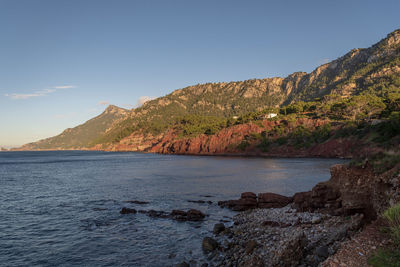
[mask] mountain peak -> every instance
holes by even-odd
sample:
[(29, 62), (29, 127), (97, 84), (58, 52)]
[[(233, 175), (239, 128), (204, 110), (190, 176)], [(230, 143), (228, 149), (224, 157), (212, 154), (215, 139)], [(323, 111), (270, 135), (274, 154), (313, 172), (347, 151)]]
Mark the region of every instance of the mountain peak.
[(125, 112), (126, 110), (117, 106), (113, 105), (109, 105), (105, 110), (104, 112), (107, 113), (118, 113)]

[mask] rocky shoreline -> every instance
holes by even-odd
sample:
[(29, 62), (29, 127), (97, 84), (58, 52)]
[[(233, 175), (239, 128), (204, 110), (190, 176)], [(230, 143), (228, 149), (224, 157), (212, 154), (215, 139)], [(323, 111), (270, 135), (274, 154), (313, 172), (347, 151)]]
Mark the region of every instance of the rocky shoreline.
[[(348, 240), (357, 233), (362, 233), (363, 227), (376, 219), (383, 210), (392, 204), (399, 202), (400, 168), (399, 164), (384, 173), (376, 174), (367, 163), (362, 166), (352, 167), (345, 165), (336, 165), (331, 167), (331, 177), (329, 181), (317, 184), (311, 191), (296, 193), (292, 198), (271, 193), (256, 194), (249, 192), (242, 193), (240, 199), (221, 201), (217, 204), (224, 208), (240, 211), (233, 219), (235, 225), (228, 227), (222, 224), (216, 224), (213, 233), (204, 239), (202, 246), (210, 266), (341, 266), (335, 254), (340, 248), (342, 244), (349, 244)], [(179, 266), (192, 266), (184, 263)]]
[[(242, 193), (239, 199), (218, 201), (218, 205), (222, 208), (228, 208), (239, 212), (233, 219), (233, 225), (225, 225), (221, 222), (215, 225), (212, 233), (203, 239), (202, 246), (206, 259), (199, 262), (193, 260), (189, 263), (183, 262), (177, 266), (339, 266), (335, 253), (353, 236), (360, 233), (364, 227), (377, 218), (387, 207), (400, 201), (400, 164), (381, 174), (376, 174), (366, 161), (362, 166), (335, 165), (331, 167), (331, 177), (328, 181), (319, 183), (307, 192), (299, 192), (290, 197), (272, 193), (258, 193), (246, 192)], [(148, 210), (137, 210), (123, 207), (120, 214), (137, 213), (142, 213), (154, 218), (165, 218), (180, 221), (202, 221), (206, 219), (207, 215), (193, 209), (187, 211), (175, 210), (171, 212)], [(188, 202), (195, 203), (211, 204), (211, 201), (199, 200), (188, 200)], [(126, 203), (142, 204), (147, 202), (133, 200)]]
[(354, 233), (360, 228), (363, 218), (362, 213), (351, 216), (334, 216), (326, 214), (306, 212), (299, 212), (290, 205), (282, 208), (260, 209), (249, 210), (240, 213), (234, 217), (234, 225), (215, 235), (218, 246), (214, 251), (209, 253), (210, 264), (216, 266), (317, 266), (328, 257), (336, 252), (341, 242)]

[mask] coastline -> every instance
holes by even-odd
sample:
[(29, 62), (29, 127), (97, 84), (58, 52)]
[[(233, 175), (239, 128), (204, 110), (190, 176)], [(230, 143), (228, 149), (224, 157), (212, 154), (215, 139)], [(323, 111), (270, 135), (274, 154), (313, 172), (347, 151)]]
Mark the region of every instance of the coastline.
[[(241, 209), (247, 205), (248, 209), (239, 213), (234, 219), (234, 226), (229, 229), (228, 238), (216, 236), (217, 240), (225, 245), (220, 248), (224, 256), (211, 255), (215, 260), (218, 266), (265, 266), (266, 261), (271, 266), (295, 266), (340, 266), (340, 264), (355, 264), (354, 259), (358, 259), (366, 264), (369, 258), (378, 248), (387, 246), (390, 242), (390, 238), (387, 234), (381, 233), (376, 225), (382, 225), (380, 215), (386, 208), (400, 200), (396, 185), (400, 183), (400, 164), (381, 174), (375, 173), (367, 162), (363, 166), (353, 167), (339, 164), (331, 167), (331, 177), (328, 181), (319, 183), (310, 192), (301, 192), (294, 195), (290, 204), (286, 206), (260, 209), (258, 205), (251, 207), (253, 202), (248, 197), (251, 193), (243, 193), (239, 200), (225, 201), (228, 206)], [(357, 240), (363, 240), (362, 253)]]
[(214, 157), (212, 156), (221, 157), (248, 157), (271, 158), (315, 158), (338, 159), (353, 159), (354, 157), (349, 155), (345, 156), (318, 155), (311, 155), (306, 153), (292, 154), (269, 153), (261, 152), (236, 152), (214, 153), (210, 152), (206, 153), (165, 153), (159, 152), (138, 150), (120, 149), (115, 150), (113, 149), (102, 149), (80, 148), (72, 149), (22, 149), (24, 150), (16, 149), (11, 149), (7, 151), (1, 151), (4, 152), (21, 152), (25, 151), (29, 152), (42, 151), (88, 151), (111, 152), (129, 152), (150, 154), (167, 155), (195, 156), (199, 156)]
[[(275, 247), (281, 255), (279, 259), (273, 259), (278, 262), (284, 258), (288, 260), (306, 264), (305, 266), (316, 266), (328, 258), (336, 256), (336, 251), (340, 250), (342, 243), (347, 241), (373, 222), (383, 210), (392, 203), (399, 201), (396, 191), (389, 192), (393, 185), (399, 182), (399, 177), (392, 177), (400, 167), (397, 165), (394, 169), (382, 174), (375, 174), (367, 161), (363, 166), (351, 167), (344, 164), (335, 165), (331, 167), (331, 176), (329, 180), (315, 185), (311, 191), (305, 192), (299, 192), (293, 196), (292, 203), (284, 207), (265, 209), (253, 209), (241, 212), (234, 219), (235, 224), (227, 235), (215, 237), (220, 244), (219, 251), (215, 251), (208, 255), (211, 260), (222, 266), (240, 264), (251, 266), (264, 266), (259, 264), (266, 260), (270, 261), (261, 254), (266, 248), (261, 244), (270, 244), (266, 247)], [(323, 157), (304, 157), (299, 155), (288, 157), (274, 156), (258, 153), (219, 153), (195, 154), (169, 153), (173, 155), (232, 157), (302, 158), (325, 158)], [(249, 253), (248, 243), (253, 240), (249, 237), (266, 235), (271, 237), (272, 232), (279, 243), (268, 243), (269, 238), (256, 240), (253, 250)], [(299, 252), (302, 257), (294, 258), (284, 251), (294, 251), (305, 244), (309, 244), (307, 250)], [(109, 152), (129, 152), (163, 154), (159, 153), (138, 151), (119, 151), (95, 150)], [(334, 232), (340, 228), (340, 233), (327, 238), (323, 233)], [(352, 225), (347, 223), (346, 218), (354, 218)], [(308, 240), (313, 238), (320, 241), (311, 244)], [(294, 221), (293, 218), (305, 218), (300, 222)], [(44, 151), (65, 151), (67, 150), (40, 150)], [(280, 217), (285, 218), (286, 222), (279, 221)], [(302, 235), (294, 234), (300, 231), (306, 234)], [(71, 149), (67, 151), (88, 151)], [(256, 227), (254, 217), (258, 217)], [(376, 188), (384, 188), (378, 192)], [(283, 216), (277, 216), (276, 213), (283, 214)], [(314, 231), (310, 237), (310, 229)], [(311, 221), (315, 217), (319, 219)], [(271, 214), (275, 214), (271, 219)], [(274, 223), (278, 220), (278, 225)], [(216, 255), (226, 255), (221, 257)]]

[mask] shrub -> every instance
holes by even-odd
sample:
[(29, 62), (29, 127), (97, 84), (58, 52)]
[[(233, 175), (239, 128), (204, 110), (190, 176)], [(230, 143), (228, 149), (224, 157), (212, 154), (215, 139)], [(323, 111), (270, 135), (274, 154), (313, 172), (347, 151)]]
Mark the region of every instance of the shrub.
[(400, 266), (400, 203), (388, 209), (384, 212), (383, 217), (388, 221), (390, 228), (390, 233), (393, 239), (394, 243), (394, 248), (386, 248), (380, 249), (369, 258), (368, 263), (375, 267), (383, 267)]
[(250, 143), (248, 141), (244, 140), (236, 147), (240, 150), (243, 151), (245, 151), (248, 146), (250, 146)]
[(258, 146), (258, 147), (261, 151), (266, 152), (268, 151), (269, 147), (272, 143), (271, 140), (270, 140), (267, 138), (263, 138)]
[(400, 203), (399, 203), (386, 210), (383, 215), (385, 219), (389, 222), (391, 234), (395, 243), (395, 244), (400, 245)]
[(396, 267), (400, 266), (400, 254), (396, 251), (384, 249), (379, 249), (377, 252), (368, 259), (368, 264), (372, 265), (374, 267)]
[(315, 142), (320, 143), (324, 142), (325, 141), (330, 137), (331, 126), (328, 122), (328, 124), (323, 124), (325, 125), (318, 126), (312, 134), (315, 141)]

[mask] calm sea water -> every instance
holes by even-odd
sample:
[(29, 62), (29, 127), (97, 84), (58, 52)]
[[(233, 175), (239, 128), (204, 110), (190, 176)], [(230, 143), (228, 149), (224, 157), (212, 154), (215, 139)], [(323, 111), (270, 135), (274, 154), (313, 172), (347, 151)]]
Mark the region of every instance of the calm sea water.
[[(216, 201), (238, 198), (241, 192), (247, 191), (260, 192), (273, 192), (287, 195), (311, 189), (316, 183), (329, 179), (329, 166), (344, 161), (328, 159), (283, 159), (179, 156), (132, 153), (118, 153), (71, 151), (52, 152), (0, 152), (0, 265), (9, 266), (144, 266), (166, 266), (193, 259), (200, 263), (205, 259), (201, 251), (201, 239), (211, 233), (214, 224), (223, 219), (231, 218), (235, 213), (218, 207)], [(178, 222), (168, 219), (150, 218), (143, 214), (120, 215), (119, 211), (123, 207), (164, 210), (196, 208), (209, 215), (204, 222)], [(192, 203), (187, 200), (212, 200), (212, 205)], [(149, 201), (146, 205), (128, 204), (128, 200)], [(177, 254), (172, 259), (169, 254)]]

